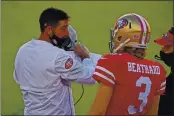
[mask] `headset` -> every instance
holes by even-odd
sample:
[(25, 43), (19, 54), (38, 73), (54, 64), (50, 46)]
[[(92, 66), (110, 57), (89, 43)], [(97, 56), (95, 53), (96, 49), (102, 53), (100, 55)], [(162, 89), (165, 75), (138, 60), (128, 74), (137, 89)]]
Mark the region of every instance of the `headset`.
[(84, 94), (84, 90), (85, 92), (84, 87), (82, 83), (81, 88), (82, 86), (82, 91), (81, 95), (78, 100), (74, 103), (74, 106), (79, 103), (79, 102), (83, 96)]
[[(74, 106), (77, 105), (82, 98), (84, 94), (85, 89), (84, 91), (84, 86), (85, 85), (81, 84), (82, 91), (81, 95), (78, 100), (74, 103)], [(75, 40), (75, 44), (78, 43), (80, 44), (81, 43), (80, 40)]]

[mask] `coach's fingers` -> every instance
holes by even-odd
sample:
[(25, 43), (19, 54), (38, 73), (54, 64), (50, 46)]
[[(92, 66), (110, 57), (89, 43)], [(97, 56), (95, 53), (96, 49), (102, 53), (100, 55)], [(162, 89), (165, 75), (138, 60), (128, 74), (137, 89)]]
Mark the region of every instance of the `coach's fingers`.
[(77, 43), (74, 50), (75, 54), (76, 54), (83, 59), (85, 58), (89, 58), (89, 53), (87, 49), (83, 46), (82, 45)]

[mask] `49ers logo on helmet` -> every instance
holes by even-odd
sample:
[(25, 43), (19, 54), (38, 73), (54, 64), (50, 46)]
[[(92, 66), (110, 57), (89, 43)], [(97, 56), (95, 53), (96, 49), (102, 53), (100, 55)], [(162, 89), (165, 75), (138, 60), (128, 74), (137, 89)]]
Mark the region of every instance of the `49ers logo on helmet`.
[(119, 28), (120, 29), (126, 26), (127, 26), (128, 22), (129, 21), (125, 19), (121, 19), (117, 21), (116, 28)]
[(72, 58), (68, 58), (68, 59), (65, 63), (65, 68), (68, 69), (72, 67), (73, 63), (73, 59)]

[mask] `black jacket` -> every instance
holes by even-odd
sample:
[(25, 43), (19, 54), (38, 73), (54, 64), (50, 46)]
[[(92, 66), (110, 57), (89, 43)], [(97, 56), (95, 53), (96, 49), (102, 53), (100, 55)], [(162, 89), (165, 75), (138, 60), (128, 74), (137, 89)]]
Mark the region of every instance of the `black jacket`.
[(174, 112), (173, 109), (174, 111), (173, 105), (174, 107), (174, 99), (173, 101), (174, 97), (174, 58), (173, 61), (171, 63), (171, 72), (166, 79), (166, 90), (164, 95), (161, 95), (160, 100), (158, 114), (160, 116), (174, 116)]

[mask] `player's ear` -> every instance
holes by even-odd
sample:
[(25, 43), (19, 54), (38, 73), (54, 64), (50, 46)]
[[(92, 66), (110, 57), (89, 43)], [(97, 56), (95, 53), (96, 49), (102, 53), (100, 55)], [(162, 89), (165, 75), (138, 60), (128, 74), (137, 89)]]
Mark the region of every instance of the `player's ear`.
[(48, 36), (52, 36), (53, 34), (53, 30), (51, 26), (47, 26), (45, 32), (46, 30), (46, 32)]

